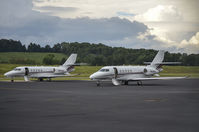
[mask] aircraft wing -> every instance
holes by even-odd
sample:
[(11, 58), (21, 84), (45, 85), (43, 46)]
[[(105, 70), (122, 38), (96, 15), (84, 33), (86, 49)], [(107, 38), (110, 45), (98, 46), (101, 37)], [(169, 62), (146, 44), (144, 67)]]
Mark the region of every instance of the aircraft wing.
[(32, 75), (29, 77), (36, 78), (49, 78), (62, 77), (73, 76), (78, 75), (80, 74), (72, 74), (58, 75), (49, 75), (45, 74), (47, 75)]
[(129, 78), (129, 81), (141, 81), (154, 80), (169, 80), (180, 79), (184, 79), (189, 77), (152, 77), (150, 78)]

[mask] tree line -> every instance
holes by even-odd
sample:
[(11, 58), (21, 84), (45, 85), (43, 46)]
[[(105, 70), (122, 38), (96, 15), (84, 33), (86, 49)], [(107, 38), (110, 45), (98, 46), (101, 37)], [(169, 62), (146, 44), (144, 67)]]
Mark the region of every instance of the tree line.
[[(55, 44), (51, 47), (50, 45), (46, 45), (43, 47), (38, 44), (32, 43), (30, 43), (27, 47), (24, 45), (19, 41), (9, 40), (5, 39), (1, 39), (0, 42), (0, 52), (42, 52), (63, 53), (69, 56), (72, 53), (77, 53), (79, 57), (78, 56), (77, 62), (82, 62), (87, 63), (91, 65), (121, 65), (125, 64), (126, 65), (135, 64), (135, 65), (139, 64), (143, 64), (143, 62), (151, 62), (158, 51), (151, 49), (129, 49), (121, 47), (111, 47), (100, 43), (98, 44), (94, 44), (83, 42), (85, 43), (71, 42), (73, 43), (65, 42)], [(185, 53), (181, 54), (182, 53), (172, 53), (166, 52), (164, 61), (168, 61), (170, 62), (175, 61), (182, 62), (182, 65), (193, 66), (198, 66), (199, 64), (199, 54), (191, 54), (189, 55)], [(48, 62), (48, 59), (47, 59), (43, 62)], [(50, 62), (49, 62), (50, 65), (52, 63)], [(49, 58), (49, 56), (45, 57)], [(65, 60), (61, 60), (62, 62)], [(53, 58), (52, 55), (51, 58)]]

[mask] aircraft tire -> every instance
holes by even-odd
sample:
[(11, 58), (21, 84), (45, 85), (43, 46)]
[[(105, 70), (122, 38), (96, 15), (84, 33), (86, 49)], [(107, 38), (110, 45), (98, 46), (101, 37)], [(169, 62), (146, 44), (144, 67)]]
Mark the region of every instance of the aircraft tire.
[(124, 81), (124, 85), (128, 85), (128, 81)]
[(43, 78), (39, 78), (39, 81), (43, 81)]

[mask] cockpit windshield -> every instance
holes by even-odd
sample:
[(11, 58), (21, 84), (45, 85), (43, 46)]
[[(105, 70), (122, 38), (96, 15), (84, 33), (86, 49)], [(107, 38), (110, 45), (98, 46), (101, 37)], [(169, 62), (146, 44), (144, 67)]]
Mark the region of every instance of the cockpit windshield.
[(108, 72), (110, 70), (108, 69), (101, 69), (98, 71), (103, 72)]
[(20, 71), (22, 69), (18, 68), (15, 68), (14, 71)]

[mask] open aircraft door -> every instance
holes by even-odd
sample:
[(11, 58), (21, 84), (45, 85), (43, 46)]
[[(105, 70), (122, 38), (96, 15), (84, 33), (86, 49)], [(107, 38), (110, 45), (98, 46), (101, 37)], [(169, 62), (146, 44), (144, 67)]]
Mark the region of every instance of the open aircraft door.
[(112, 79), (112, 83), (115, 85), (120, 85), (121, 83), (117, 80), (118, 74), (118, 69), (115, 67), (113, 68), (114, 72), (114, 77)]
[(29, 74), (29, 70), (26, 66), (25, 69), (25, 74), (24, 79), (25, 81), (29, 81), (28, 76)]

